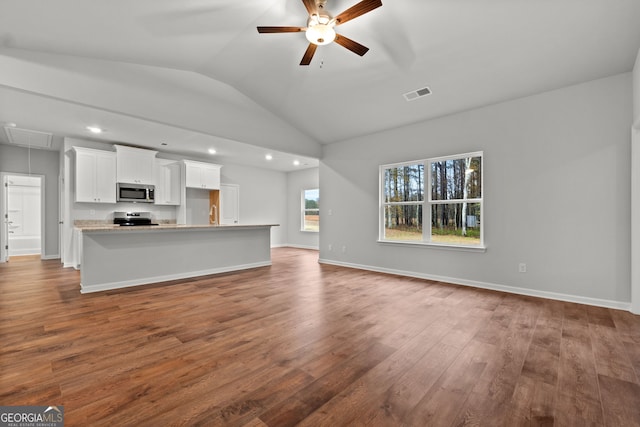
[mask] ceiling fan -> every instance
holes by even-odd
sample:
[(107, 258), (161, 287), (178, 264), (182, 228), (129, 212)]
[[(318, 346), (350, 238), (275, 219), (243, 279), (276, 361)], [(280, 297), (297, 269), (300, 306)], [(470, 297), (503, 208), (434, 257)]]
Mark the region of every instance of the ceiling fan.
[(340, 45), (357, 54), (362, 56), (370, 49), (354, 41), (335, 32), (334, 27), (360, 16), (382, 6), (382, 0), (363, 0), (334, 17), (325, 10), (326, 0), (302, 0), (303, 3), (309, 14), (306, 27), (274, 26), (257, 26), (258, 33), (275, 33), (306, 32), (306, 37), (310, 43), (302, 58), (300, 65), (309, 65), (314, 55), (318, 45), (324, 45), (332, 43), (334, 41)]

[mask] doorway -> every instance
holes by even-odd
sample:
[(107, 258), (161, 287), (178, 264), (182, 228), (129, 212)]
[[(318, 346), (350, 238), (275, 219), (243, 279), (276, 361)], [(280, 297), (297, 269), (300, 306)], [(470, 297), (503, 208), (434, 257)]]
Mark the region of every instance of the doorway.
[(44, 245), (44, 228), (43, 224), (44, 214), (44, 177), (40, 175), (34, 175), (2, 173), (2, 217), (3, 221), (0, 262), (6, 262), (12, 256), (38, 255), (42, 258)]

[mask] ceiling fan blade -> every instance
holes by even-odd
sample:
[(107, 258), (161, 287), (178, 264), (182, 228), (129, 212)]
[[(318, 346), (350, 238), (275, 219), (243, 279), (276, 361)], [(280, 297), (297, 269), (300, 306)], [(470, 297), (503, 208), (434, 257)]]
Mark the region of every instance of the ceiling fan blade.
[(317, 9), (315, 0), (302, 0), (303, 3), (309, 14), (310, 15), (311, 15), (317, 12)]
[(258, 26), (256, 30), (260, 33), (280, 33), (299, 32), (307, 30), (303, 27), (298, 27), (276, 26)]
[(383, 5), (381, 0), (363, 0), (358, 3), (350, 8), (344, 11), (338, 15), (334, 18), (336, 25), (339, 25), (358, 17), (375, 9)]
[(335, 42), (360, 56), (362, 56), (368, 52), (369, 48), (366, 47), (348, 38), (341, 35), (337, 34), (335, 40)]
[(306, 51), (305, 52), (303, 57), (300, 63), (300, 65), (309, 65), (312, 59), (317, 48), (317, 45), (310, 43)]

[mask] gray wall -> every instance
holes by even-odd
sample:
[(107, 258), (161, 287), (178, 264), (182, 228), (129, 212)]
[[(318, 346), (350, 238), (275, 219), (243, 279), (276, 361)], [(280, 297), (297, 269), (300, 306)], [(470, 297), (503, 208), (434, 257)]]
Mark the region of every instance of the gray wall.
[(30, 156), (28, 148), (0, 144), (0, 172), (29, 174), (29, 158), (31, 173), (37, 175), (44, 175), (45, 207), (45, 217), (44, 221), (45, 233), (45, 244), (43, 258), (59, 258), (59, 199), (58, 195), (59, 187), (58, 181), (59, 173), (59, 153), (55, 151), (36, 149), (30, 149)]
[(640, 129), (640, 49), (638, 52), (633, 70), (633, 94), (634, 103), (633, 101), (634, 111), (634, 122)]
[[(630, 301), (630, 129), (632, 121), (632, 74), (624, 74), (561, 89), (326, 146), (320, 168), (321, 207), (320, 258), (324, 261), (397, 272), (424, 277), (438, 277), (464, 283), (563, 298), (574, 295), (579, 300), (622, 307)], [(429, 247), (413, 247), (378, 243), (378, 166), (382, 164), (469, 152), (484, 150), (484, 215), (486, 252), (468, 252)], [(519, 262), (527, 263), (528, 273), (518, 273)], [(417, 101), (416, 108), (420, 108), (420, 102), (437, 102), (437, 97)]]
[[(287, 210), (288, 214), (287, 219), (288, 243), (290, 246), (314, 249), (319, 249), (319, 233), (315, 232), (301, 231), (302, 226), (301, 221), (301, 195), (303, 190), (308, 189), (319, 188), (319, 168), (312, 168), (299, 171), (289, 172), (287, 175)], [(320, 195), (322, 199), (322, 191)]]
[(287, 212), (286, 173), (258, 168), (234, 165), (224, 165), (221, 170), (221, 183), (239, 185), (239, 224), (279, 224), (279, 227), (271, 227), (271, 246), (278, 246), (287, 245)]

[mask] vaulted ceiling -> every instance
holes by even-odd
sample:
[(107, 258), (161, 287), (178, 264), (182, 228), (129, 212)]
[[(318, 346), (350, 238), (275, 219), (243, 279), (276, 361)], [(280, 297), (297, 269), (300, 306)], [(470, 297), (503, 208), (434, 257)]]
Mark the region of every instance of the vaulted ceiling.
[[(308, 165), (317, 164), (323, 145), (560, 87), (630, 71), (640, 47), (640, 0), (382, 0), (384, 5), (339, 27), (339, 33), (370, 48), (363, 58), (336, 44), (319, 47), (309, 67), (298, 65), (308, 44), (303, 33), (258, 34), (255, 26), (306, 26), (307, 13), (301, 0), (112, 0), (0, 1), (0, 124), (15, 123), (22, 128), (55, 133), (56, 140), (66, 136), (99, 139), (194, 154), (216, 147), (221, 162), (262, 165), (265, 152), (274, 152), (287, 161), (271, 168), (294, 171), (288, 160), (299, 158)], [(335, 15), (355, 4), (358, 0), (328, 0), (325, 8)], [(433, 94), (408, 102), (402, 94), (428, 86)], [(99, 137), (87, 135), (86, 126), (96, 124), (108, 130)], [(4, 132), (0, 132), (0, 142), (7, 142)]]

